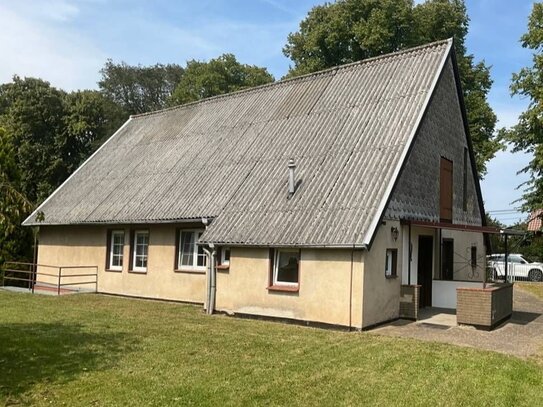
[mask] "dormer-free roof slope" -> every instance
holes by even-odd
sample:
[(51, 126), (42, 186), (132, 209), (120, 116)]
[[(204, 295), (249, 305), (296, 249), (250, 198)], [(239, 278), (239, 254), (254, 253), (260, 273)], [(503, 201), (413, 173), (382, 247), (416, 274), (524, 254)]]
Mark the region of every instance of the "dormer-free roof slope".
[[(297, 78), (156, 112), (132, 117), (50, 197), (25, 221), (25, 225), (92, 224), (119, 224), (176, 222), (206, 218), (214, 219), (201, 240), (208, 242), (253, 245), (313, 246), (353, 246), (367, 243), (374, 230), (444, 64), (452, 48), (449, 40), (379, 57)], [(297, 190), (290, 200), (287, 191), (287, 162), (292, 158), (296, 164)], [(43, 212), (44, 220), (40, 223), (35, 219), (38, 212)]]

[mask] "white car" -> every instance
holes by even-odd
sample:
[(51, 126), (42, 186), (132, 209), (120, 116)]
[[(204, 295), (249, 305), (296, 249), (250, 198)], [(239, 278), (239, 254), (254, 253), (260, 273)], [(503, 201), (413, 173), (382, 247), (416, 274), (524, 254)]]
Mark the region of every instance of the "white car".
[[(522, 255), (520, 254), (509, 254), (508, 259), (508, 279), (515, 280), (520, 279), (539, 282), (543, 281), (543, 263), (531, 262)], [(505, 276), (505, 254), (494, 254), (487, 257), (488, 263), (488, 267), (492, 270), (495, 277), (502, 278)]]

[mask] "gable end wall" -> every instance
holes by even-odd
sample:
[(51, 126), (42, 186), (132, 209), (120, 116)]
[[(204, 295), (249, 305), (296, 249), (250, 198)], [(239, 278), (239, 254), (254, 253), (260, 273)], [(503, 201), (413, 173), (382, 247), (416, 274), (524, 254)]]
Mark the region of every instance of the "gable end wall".
[(467, 211), (463, 211), (463, 173), (464, 147), (468, 147), (456, 86), (451, 57), (449, 57), (415, 139), (414, 144), (393, 193), (385, 214), (385, 218), (418, 220), (440, 222), (439, 203), (440, 156), (453, 161), (453, 223), (462, 224), (481, 225), (482, 222), (471, 165), (471, 161), (468, 153)]

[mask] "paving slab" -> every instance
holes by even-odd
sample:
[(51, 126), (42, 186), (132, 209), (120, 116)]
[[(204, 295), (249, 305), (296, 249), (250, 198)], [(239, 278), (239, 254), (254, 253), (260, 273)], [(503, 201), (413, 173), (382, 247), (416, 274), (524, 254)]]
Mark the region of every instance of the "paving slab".
[(543, 301), (534, 295), (514, 286), (514, 308), (512, 318), (491, 331), (478, 330), (474, 327), (456, 324), (456, 316), (449, 311), (445, 312), (439, 310), (427, 318), (417, 321), (398, 320), (370, 331), (372, 334), (412, 338), (427, 341), (439, 342), (471, 347), (499, 352), (525, 358), (541, 355), (543, 351)]

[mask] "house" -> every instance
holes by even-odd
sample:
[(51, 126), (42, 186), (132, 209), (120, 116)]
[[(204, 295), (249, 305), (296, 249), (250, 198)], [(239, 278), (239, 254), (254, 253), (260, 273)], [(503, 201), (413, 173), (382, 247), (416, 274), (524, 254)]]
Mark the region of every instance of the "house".
[(537, 209), (533, 211), (532, 211), (528, 220), (527, 230), (530, 232), (533, 232), (537, 234), (540, 234), (542, 229), (542, 225), (543, 209)]
[[(467, 123), (452, 40), (447, 40), (169, 109), (133, 116), (23, 223), (40, 227), (38, 264), (72, 266), (92, 265), (98, 267), (98, 292), (200, 303), (208, 310), (244, 315), (258, 315), (363, 329), (401, 316), (416, 318), (419, 306), (456, 307), (457, 287), (480, 287), (485, 277), (484, 211)], [(38, 276), (38, 284), (56, 283), (56, 277)]]

